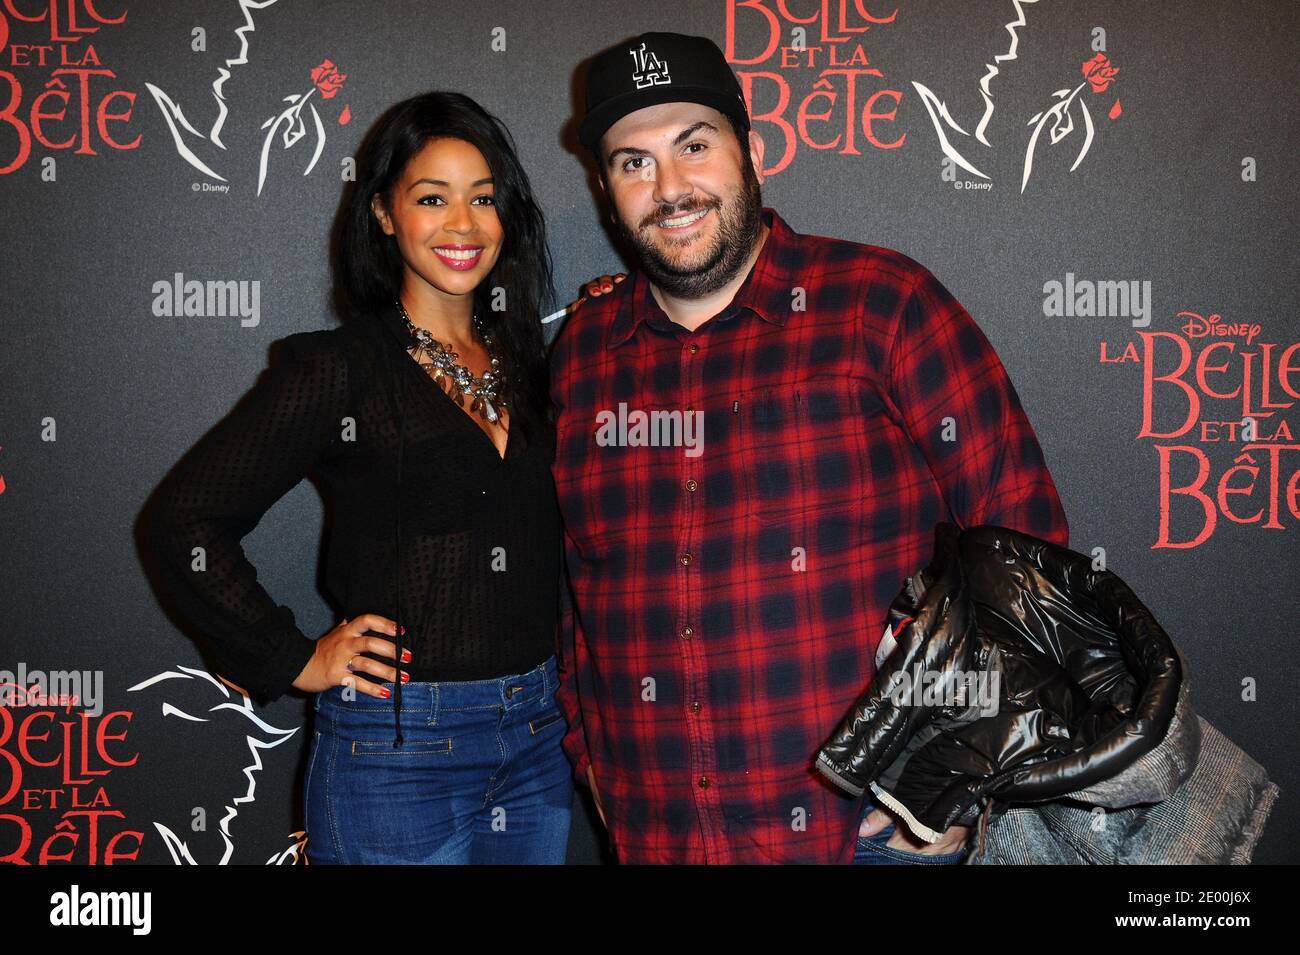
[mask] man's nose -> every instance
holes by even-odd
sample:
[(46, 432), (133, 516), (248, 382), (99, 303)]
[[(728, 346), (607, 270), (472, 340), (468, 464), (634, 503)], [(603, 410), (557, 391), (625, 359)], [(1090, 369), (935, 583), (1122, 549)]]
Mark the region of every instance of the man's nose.
[(655, 192), (653, 198), (662, 205), (667, 206), (675, 205), (694, 191), (691, 184), (676, 168), (675, 162), (658, 163)]

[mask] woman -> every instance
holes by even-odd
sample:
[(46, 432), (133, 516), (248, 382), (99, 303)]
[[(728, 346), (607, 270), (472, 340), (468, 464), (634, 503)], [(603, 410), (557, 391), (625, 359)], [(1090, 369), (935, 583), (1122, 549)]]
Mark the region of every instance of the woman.
[[(467, 96), (436, 91), (398, 103), (368, 133), (338, 225), (338, 272), (351, 319), (340, 328), (288, 336), (288, 361), (273, 367), (241, 406), (199, 443), (170, 477), (149, 519), (170, 591), (211, 640), (218, 672), (268, 701), (293, 688), (314, 693), (317, 718), (304, 787), (309, 859), (315, 863), (563, 863), (574, 781), (560, 742), (567, 726), (555, 698), (560, 546), (559, 518), (549, 466), (553, 452), (540, 317), (553, 291), (543, 220), (504, 126)], [(328, 549), (328, 587), (343, 609), (344, 622), (314, 642), (296, 628), (291, 611), (272, 602), (238, 544), (269, 507), (314, 468), (324, 477), (333, 514)]]

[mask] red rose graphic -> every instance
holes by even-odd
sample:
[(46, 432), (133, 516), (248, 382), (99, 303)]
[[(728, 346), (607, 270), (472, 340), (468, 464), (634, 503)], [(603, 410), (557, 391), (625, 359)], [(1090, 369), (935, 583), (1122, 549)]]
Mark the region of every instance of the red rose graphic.
[(332, 60), (327, 59), (311, 70), (311, 77), (314, 84), (321, 94), (322, 98), (327, 99), (333, 98), (346, 80), (347, 75), (338, 72)]
[(1098, 93), (1106, 91), (1119, 72), (1119, 68), (1112, 67), (1106, 55), (1098, 52), (1094, 57), (1082, 64), (1082, 73), (1091, 86), (1094, 92)]

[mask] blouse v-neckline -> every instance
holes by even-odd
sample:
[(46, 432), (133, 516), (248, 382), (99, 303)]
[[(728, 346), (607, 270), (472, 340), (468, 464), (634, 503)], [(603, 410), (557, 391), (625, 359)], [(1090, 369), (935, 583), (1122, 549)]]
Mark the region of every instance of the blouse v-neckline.
[(416, 357), (410, 353), (409, 348), (413, 342), (400, 315), (399, 307), (395, 303), (377, 310), (380, 323), (387, 326), (394, 336), (393, 344), (397, 346), (403, 362), (413, 366), (414, 371), (441, 399), (435, 396), (434, 401), (443, 400), (460, 417), (466, 419), (462, 425), (472, 428), (491, 451), (498, 466), (504, 466), (508, 461), (512, 445), (516, 444), (515, 433), (519, 424), (518, 416), (512, 413), (507, 430), (507, 441), (503, 451), (498, 451), (495, 444), (485, 431), (469, 418), (469, 413), (456, 402), (425, 370)]
[(464, 419), (464, 424), (473, 430), (485, 442), (499, 463), (504, 464), (509, 454), (517, 424), (516, 417), (512, 413), (507, 429), (507, 440), (503, 449), (499, 451), (489, 435), (471, 419), (469, 412), (458, 404), (455, 400), (438, 382), (434, 381), (416, 357), (403, 347), (402, 352), (406, 363), (413, 365), (416, 372), (436, 394), (442, 398), (458, 417)]

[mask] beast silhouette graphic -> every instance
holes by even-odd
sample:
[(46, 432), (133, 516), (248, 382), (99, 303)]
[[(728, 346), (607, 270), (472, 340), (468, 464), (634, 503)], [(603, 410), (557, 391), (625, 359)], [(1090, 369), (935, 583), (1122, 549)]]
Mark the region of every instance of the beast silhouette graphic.
[[(192, 731), (195, 754), (222, 749), (213, 742), (236, 740), (242, 734), (251, 761), (241, 769), (239, 781), (231, 781), (232, 790), (222, 795), (227, 802), (216, 829), (221, 841), (218, 858), (195, 858), (197, 834), (184, 839), (176, 832), (188, 830), (189, 823), (152, 821), (176, 865), (230, 864), (235, 851), (237, 822), (255, 803), (257, 775), (263, 768), (263, 753), (282, 746), (298, 734), (299, 728), (286, 729), (273, 726), (258, 716), (246, 692), (202, 669), (181, 666), (161, 672), (128, 688), (129, 692), (145, 693), (160, 700), (162, 716), (177, 718), (177, 726)], [(307, 864), (305, 832), (299, 831), (289, 834), (289, 846), (270, 855), (264, 864)], [(188, 815), (191, 808), (178, 802), (175, 813)]]

